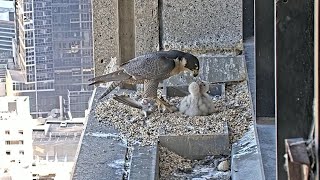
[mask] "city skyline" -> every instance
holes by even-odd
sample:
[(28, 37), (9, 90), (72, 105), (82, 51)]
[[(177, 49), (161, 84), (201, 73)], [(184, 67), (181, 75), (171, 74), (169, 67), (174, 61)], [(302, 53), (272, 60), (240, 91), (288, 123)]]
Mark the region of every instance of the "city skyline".
[(58, 110), (63, 113), (59, 116), (67, 117), (69, 113), (73, 117), (84, 117), (88, 105), (88, 101), (93, 91), (93, 87), (88, 87), (88, 79), (93, 77), (94, 71), (93, 67), (92, 36), (92, 22), (91, 1), (87, 0), (68, 1), (30, 0), (17, 0), (15, 4), (15, 14), (16, 38), (12, 40), (15, 51), (13, 55), (14, 62), (16, 63), (15, 69), (7, 69), (6, 90), (8, 96), (17, 95), (30, 96), (30, 103), (31, 113), (34, 118), (39, 117), (47, 117)]

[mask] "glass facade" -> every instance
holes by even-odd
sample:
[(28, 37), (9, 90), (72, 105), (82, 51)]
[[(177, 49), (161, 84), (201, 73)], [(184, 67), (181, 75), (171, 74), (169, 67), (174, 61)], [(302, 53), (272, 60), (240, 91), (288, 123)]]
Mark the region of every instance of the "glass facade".
[[(75, 112), (72, 106), (76, 106), (77, 102), (74, 105), (69, 103), (70, 95), (74, 92), (92, 92), (93, 88), (88, 86), (88, 79), (93, 77), (93, 62), (91, 1), (87, 0), (18, 0), (16, 5), (17, 13), (18, 50), (19, 56), (18, 64), (25, 77), (24, 85), (16, 84), (16, 90), (23, 95), (26, 93), (31, 94), (30, 101), (36, 103), (31, 105), (31, 113), (35, 116), (40, 116), (44, 117), (53, 109), (60, 108), (59, 100), (59, 96), (62, 96), (64, 100), (65, 112), (70, 111), (73, 117), (83, 117), (86, 108), (83, 106)], [(83, 100), (79, 97), (80, 104)], [(33, 92), (29, 91), (34, 88)]]

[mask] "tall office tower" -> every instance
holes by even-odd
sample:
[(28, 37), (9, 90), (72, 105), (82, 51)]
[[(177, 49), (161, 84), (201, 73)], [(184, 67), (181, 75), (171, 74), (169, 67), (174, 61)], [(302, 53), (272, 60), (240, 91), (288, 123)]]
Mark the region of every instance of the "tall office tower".
[(7, 1), (1, 0), (0, 1), (0, 53), (2, 57), (5, 55), (12, 56), (13, 47), (12, 46), (12, 40), (15, 36), (15, 32), (14, 15), (14, 3), (15, 2), (6, 0)]
[(15, 36), (15, 32), (14, 13), (14, 2), (11, 0), (12, 1), (4, 0), (0, 0), (0, 96), (5, 96), (5, 80), (6, 72), (8, 68), (8, 64), (13, 61), (13, 40)]
[(92, 92), (92, 88), (87, 86), (89, 78), (93, 77), (92, 29), (91, 0), (16, 0), (16, 7), (17, 41), (17, 47), (19, 71), (10, 71), (8, 77), (12, 87), (8, 94), (30, 96), (31, 114), (35, 117), (45, 117), (58, 109), (62, 109), (65, 115), (69, 110), (73, 117), (83, 117), (88, 103), (89, 98)]

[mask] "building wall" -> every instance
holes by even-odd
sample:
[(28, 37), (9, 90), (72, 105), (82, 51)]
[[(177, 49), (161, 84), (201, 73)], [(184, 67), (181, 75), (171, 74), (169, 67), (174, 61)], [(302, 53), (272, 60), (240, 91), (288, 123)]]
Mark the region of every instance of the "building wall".
[(6, 93), (6, 89), (5, 82), (0, 82), (0, 97), (3, 96), (7, 95), (6, 94), (5, 91)]
[(12, 0), (0, 0), (0, 10), (1, 8), (0, 15), (0, 54), (4, 52), (8, 52), (12, 57), (13, 46), (12, 48), (12, 38), (16, 37), (15, 36), (15, 32), (14, 15), (14, 1)]
[(14, 1), (12, 0), (0, 0), (0, 10), (1, 8), (0, 15), (0, 96), (5, 96), (6, 92), (5, 85), (5, 79), (8, 61), (10, 61), (13, 57), (13, 47), (12, 43), (14, 38), (15, 38), (15, 32), (14, 11)]
[(12, 163), (24, 163), (28, 164), (32, 161), (33, 157), (32, 142), (32, 119), (30, 115), (29, 104), (29, 97), (0, 97), (0, 160), (0, 167), (8, 167)]
[[(176, 49), (190, 52), (198, 56), (207, 55), (213, 57), (217, 54), (223, 54), (228, 53), (232, 55), (236, 55), (243, 50), (243, 25), (242, 21), (243, 17), (242, 1), (236, 0), (229, 0), (225, 1), (219, 0), (214, 1), (206, 0), (199, 1), (187, 0), (149, 0), (151, 1), (136, 0), (132, 3), (125, 3), (125, 1), (107, 0), (93, 0), (93, 9), (94, 45), (95, 75), (98, 76), (103, 74), (109, 68), (109, 63), (112, 58), (116, 57), (119, 64), (130, 59), (130, 55), (127, 55), (127, 51), (134, 51), (133, 55), (139, 55), (159, 50), (163, 50)], [(122, 38), (128, 36), (128, 39)]]
[[(91, 8), (91, 0), (65, 1), (60, 1), (42, 0), (38, 1), (24, 0), (17, 0), (17, 22), (18, 42), (19, 64), (21, 69), (26, 75), (27, 84), (33, 83), (35, 88), (33, 93), (29, 91), (18, 91), (23, 95), (30, 95), (31, 109), (32, 113), (42, 117), (53, 109), (59, 108), (59, 96), (63, 96), (65, 104), (68, 105), (68, 91), (92, 91), (94, 87), (88, 87), (88, 79), (93, 77), (92, 27)], [(85, 109), (80, 109), (80, 111), (85, 111)]]
[(12, 38), (16, 37), (15, 36), (15, 28), (14, 21), (8, 21), (0, 20), (0, 52), (9, 52), (12, 57)]
[(8, 96), (4, 97), (0, 97), (0, 112), (9, 112), (9, 110), (12, 110), (12, 106), (10, 107), (9, 103), (14, 103), (16, 108), (14, 109), (16, 114), (22, 116), (26, 116), (30, 115), (29, 98), (28, 96)]
[(31, 118), (25, 117), (17, 117), (20, 119), (14, 119), (13, 115), (7, 120), (0, 120), (0, 135), (1, 133), (0, 142), (0, 157), (1, 161), (0, 166), (3, 166), (13, 161), (16, 163), (19, 163), (19, 160), (23, 165), (24, 163), (29, 164), (32, 160), (33, 156), (32, 143), (32, 131), (30, 125)]

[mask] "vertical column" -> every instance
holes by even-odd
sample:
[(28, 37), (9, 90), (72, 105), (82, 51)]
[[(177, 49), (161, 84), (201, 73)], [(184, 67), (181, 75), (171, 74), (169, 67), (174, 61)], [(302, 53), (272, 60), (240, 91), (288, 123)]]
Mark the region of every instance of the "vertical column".
[(93, 8), (93, 28), (94, 50), (95, 73), (95, 77), (103, 74), (106, 68), (111, 60), (111, 58), (115, 58), (119, 59), (119, 52), (118, 29), (119, 25), (118, 16), (118, 0), (93, 0), (92, 4)]
[(134, 1), (122, 0), (118, 0), (118, 11), (119, 31), (119, 35), (118, 33), (119, 39), (119, 45), (118, 43), (119, 49), (119, 57), (118, 64), (121, 64), (135, 57), (135, 36), (134, 9)]
[(278, 179), (287, 179), (286, 173), (283, 167), (285, 161), (283, 157), (285, 152), (285, 139), (297, 137), (301, 137), (307, 139), (312, 125), (313, 113), (314, 83), (314, 1), (286, 0), (276, 2), (276, 39), (276, 91), (277, 135)]
[(134, 0), (135, 16), (135, 50), (136, 56), (138, 56), (149, 52), (153, 52), (159, 50), (159, 16), (158, 1), (160, 0)]
[[(122, 0), (118, 0), (118, 14), (119, 30), (118, 34), (119, 42), (118, 44), (119, 48), (119, 52), (117, 64), (120, 65), (135, 57), (135, 36), (134, 9), (134, 1)], [(134, 86), (130, 85), (125, 85), (121, 88), (132, 89), (134, 89)]]

